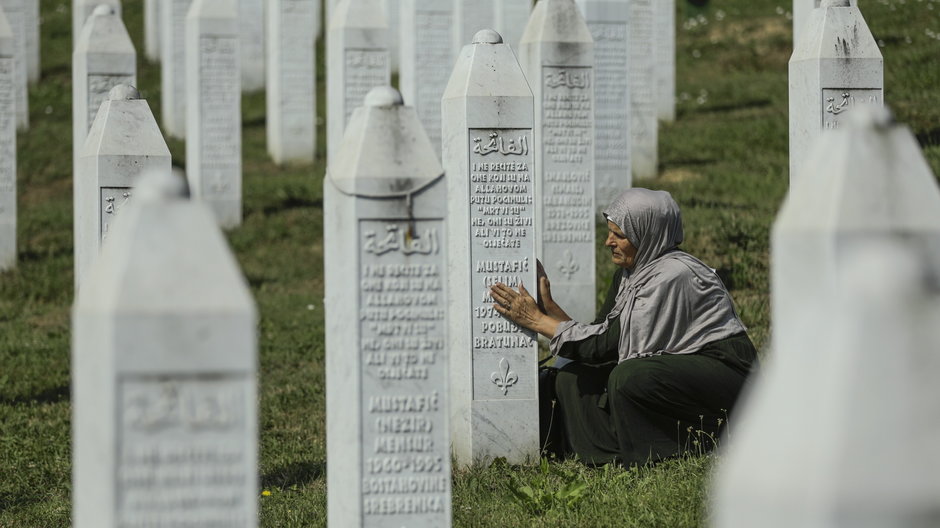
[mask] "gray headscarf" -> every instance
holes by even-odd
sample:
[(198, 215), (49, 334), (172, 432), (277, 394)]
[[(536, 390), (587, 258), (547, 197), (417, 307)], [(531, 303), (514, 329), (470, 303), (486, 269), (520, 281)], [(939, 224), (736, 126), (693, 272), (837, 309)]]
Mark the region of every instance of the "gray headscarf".
[(550, 343), (551, 351), (556, 355), (564, 343), (582, 340), (605, 332), (613, 320), (620, 319), (619, 361), (662, 354), (687, 354), (696, 352), (706, 344), (746, 331), (736, 313), (730, 296), (715, 271), (695, 258), (677, 248), (684, 238), (679, 207), (668, 192), (634, 188), (622, 192), (604, 212), (604, 216), (619, 227), (637, 250), (633, 271), (623, 271), (614, 307), (602, 323), (590, 324), (567, 321), (559, 325)]

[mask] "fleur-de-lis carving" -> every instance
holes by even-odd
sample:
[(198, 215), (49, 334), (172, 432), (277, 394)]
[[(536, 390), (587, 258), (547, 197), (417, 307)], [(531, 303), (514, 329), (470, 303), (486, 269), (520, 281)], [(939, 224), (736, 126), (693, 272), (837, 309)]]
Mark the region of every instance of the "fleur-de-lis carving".
[(499, 370), (491, 373), (491, 379), (496, 386), (503, 391), (504, 396), (507, 395), (509, 387), (510, 387), (518, 382), (518, 375), (514, 372), (510, 370), (510, 366), (508, 361), (505, 357), (499, 360)]
[(580, 266), (574, 257), (570, 249), (566, 249), (564, 252), (564, 256), (565, 260), (557, 262), (559, 271), (565, 275), (567, 279), (571, 279), (572, 275), (576, 273), (580, 268)]

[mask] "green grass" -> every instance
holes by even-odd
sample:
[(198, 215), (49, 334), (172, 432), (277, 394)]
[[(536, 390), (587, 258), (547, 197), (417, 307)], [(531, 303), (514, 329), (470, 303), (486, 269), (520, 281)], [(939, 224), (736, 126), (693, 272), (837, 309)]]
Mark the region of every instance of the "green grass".
[[(725, 0), (694, 11), (681, 0), (678, 37), (678, 121), (661, 129), (661, 177), (637, 184), (670, 190), (684, 210), (686, 249), (720, 270), (758, 347), (769, 342), (768, 274), (770, 225), (787, 189), (787, 96), (786, 65), (791, 45), (785, 7), (790, 1)], [(31, 130), (19, 136), (19, 268), (0, 276), (0, 520), (1, 528), (68, 526), (70, 506), (69, 308), (72, 302), (70, 3), (66, 0), (43, 0), (43, 81), (30, 91)], [(260, 498), (262, 526), (322, 526), (325, 522), (325, 441), (321, 186), (324, 167), (322, 157), (311, 167), (277, 168), (265, 156), (263, 93), (244, 97), (244, 226), (228, 235), (260, 307), (261, 427), (259, 472), (263, 489), (272, 493)], [(701, 525), (706, 515), (707, 480), (714, 456), (692, 456), (644, 469), (587, 468), (570, 462), (554, 466), (569, 476), (544, 475), (537, 469), (498, 465), (459, 470), (454, 477), (455, 526), (598, 526), (677, 527)], [(901, 121), (911, 124), (935, 172), (940, 172), (940, 39), (940, 0), (873, 0), (862, 3), (873, 33), (884, 43), (887, 99)], [(574, 504), (533, 509), (512, 499), (512, 486), (554, 489), (567, 481), (585, 484), (583, 497)], [(139, 86), (159, 118), (159, 68), (143, 61), (139, 66)], [(142, 50), (141, 0), (124, 0), (125, 20), (138, 48)], [(614, 272), (605, 251), (598, 252), (600, 290)], [(175, 163), (184, 165), (184, 144), (170, 141)], [(708, 23), (684, 28), (687, 17), (701, 14)], [(324, 151), (324, 130), (320, 128), (320, 152)]]

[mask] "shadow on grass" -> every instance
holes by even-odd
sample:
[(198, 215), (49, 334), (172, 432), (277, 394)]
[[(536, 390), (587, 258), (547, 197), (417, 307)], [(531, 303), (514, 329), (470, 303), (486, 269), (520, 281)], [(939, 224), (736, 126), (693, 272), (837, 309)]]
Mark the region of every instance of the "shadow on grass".
[(293, 486), (304, 486), (325, 476), (326, 462), (322, 460), (320, 461), (302, 461), (289, 464), (277, 468), (262, 475), (261, 480), (262, 489), (267, 489), (271, 487), (285, 488), (289, 488)]
[(70, 385), (64, 385), (45, 390), (37, 394), (26, 396), (18, 396), (12, 397), (0, 396), (0, 405), (9, 405), (13, 406), (20, 405), (26, 405), (35, 403), (42, 404), (56, 403), (70, 400)]
[(290, 196), (274, 204), (270, 204), (265, 206), (261, 209), (262, 213), (266, 216), (287, 210), (301, 208), (307, 208), (322, 209), (323, 205), (322, 199), (308, 199), (297, 196)]
[(940, 127), (928, 131), (917, 134), (916, 138), (921, 147), (925, 148), (929, 146), (935, 146), (940, 145)]
[(677, 119), (694, 114), (705, 114), (722, 113), (745, 110), (769, 107), (774, 103), (769, 99), (758, 99), (756, 100), (746, 101), (737, 103), (706, 105), (689, 108), (677, 108)]

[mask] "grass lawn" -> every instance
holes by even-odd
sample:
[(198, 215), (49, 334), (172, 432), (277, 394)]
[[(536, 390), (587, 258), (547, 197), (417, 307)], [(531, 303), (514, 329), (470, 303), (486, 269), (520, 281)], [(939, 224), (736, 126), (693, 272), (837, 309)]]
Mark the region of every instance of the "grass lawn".
[[(660, 129), (660, 178), (636, 184), (671, 191), (685, 213), (686, 249), (720, 270), (758, 347), (769, 342), (769, 231), (787, 188), (788, 146), (787, 111), (787, 62), (791, 48), (788, 0), (713, 0), (708, 8), (695, 8), (678, 0), (678, 120)], [(73, 300), (72, 255), (70, 1), (42, 0), (42, 81), (30, 91), (31, 129), (18, 138), (19, 268), (0, 275), (0, 528), (68, 526), (70, 507), (69, 311)], [(322, 156), (313, 167), (277, 168), (264, 151), (264, 94), (244, 97), (244, 225), (228, 235), (260, 308), (260, 479), (265, 495), (260, 497), (262, 526), (323, 526), (326, 518), (322, 231)], [(525, 469), (498, 464), (457, 471), (454, 477), (454, 522), (456, 526), (596, 526), (677, 527), (702, 525), (707, 514), (707, 483), (715, 456), (694, 456), (643, 469), (585, 468), (572, 462)], [(861, 6), (885, 57), (886, 100), (917, 135), (936, 174), (940, 167), (940, 0), (864, 0)], [(548, 500), (527, 503), (514, 500), (512, 490), (527, 485), (537, 492), (584, 483), (583, 499), (573, 504)], [(159, 120), (159, 67), (139, 59), (139, 86)], [(142, 50), (142, 0), (124, 0), (125, 21), (138, 49)], [(598, 285), (604, 290), (614, 269), (606, 253), (598, 248)], [(184, 163), (184, 144), (170, 141), (175, 163)], [(324, 110), (321, 55), (320, 112)], [(320, 153), (325, 152), (324, 129), (320, 126)]]

